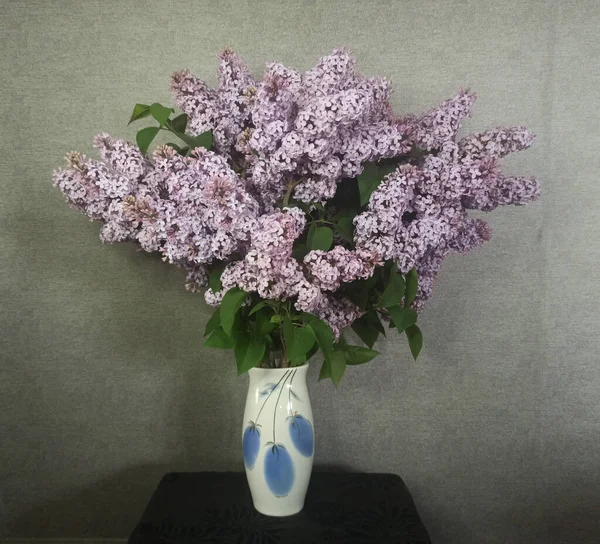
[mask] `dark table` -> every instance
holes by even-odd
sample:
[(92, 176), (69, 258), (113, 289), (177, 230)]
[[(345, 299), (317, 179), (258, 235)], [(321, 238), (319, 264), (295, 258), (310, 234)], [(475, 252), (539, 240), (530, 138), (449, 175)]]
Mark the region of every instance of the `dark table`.
[(399, 476), (391, 474), (313, 472), (304, 509), (297, 515), (281, 518), (265, 516), (254, 510), (244, 473), (201, 472), (197, 473), (171, 473), (164, 476), (153, 495), (140, 521), (129, 539), (129, 544), (178, 544), (201, 543), (274, 544), (353, 543), (370, 544), (431, 543), (428, 534), (421, 521), (409, 491)]

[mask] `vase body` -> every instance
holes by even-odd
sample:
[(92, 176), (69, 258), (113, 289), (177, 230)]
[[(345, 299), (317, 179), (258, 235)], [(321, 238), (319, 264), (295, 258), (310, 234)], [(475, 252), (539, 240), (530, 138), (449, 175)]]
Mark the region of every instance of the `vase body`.
[(314, 454), (314, 434), (312, 412), (306, 382), (307, 365), (293, 368), (254, 368), (249, 371), (249, 385), (245, 408), (242, 432), (242, 445), (246, 474), (255, 508), (264, 515), (277, 516), (292, 515), (302, 510), (311, 474)]

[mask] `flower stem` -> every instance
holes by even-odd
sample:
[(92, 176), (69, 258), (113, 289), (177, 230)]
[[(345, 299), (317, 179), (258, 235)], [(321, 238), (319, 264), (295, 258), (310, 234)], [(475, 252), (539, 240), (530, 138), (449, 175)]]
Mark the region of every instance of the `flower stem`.
[(298, 183), (299, 182), (296, 182), (290, 181), (287, 186), (286, 192), (283, 198), (282, 207), (283, 208), (288, 207), (292, 192), (295, 187)]
[(283, 332), (283, 328), (280, 324), (279, 331), (280, 335), (280, 339), (282, 346), (282, 351), (281, 368), (286, 368), (288, 367), (287, 360), (287, 352), (285, 340)]

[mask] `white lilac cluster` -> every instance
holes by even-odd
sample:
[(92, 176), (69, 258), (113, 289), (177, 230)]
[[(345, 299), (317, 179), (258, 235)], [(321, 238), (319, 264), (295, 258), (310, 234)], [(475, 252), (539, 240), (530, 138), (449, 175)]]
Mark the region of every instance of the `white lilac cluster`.
[[(218, 306), (226, 289), (237, 287), (266, 299), (291, 300), (299, 311), (311, 312), (327, 322), (336, 335), (362, 314), (358, 307), (340, 294), (345, 284), (372, 276), (376, 267), (393, 259), (402, 273), (417, 268), (420, 289), (414, 306), (419, 310), (429, 295), (443, 259), (450, 251), (465, 253), (491, 237), (485, 221), (468, 217), (469, 210), (489, 211), (503, 204), (526, 204), (539, 196), (539, 187), (535, 179), (502, 176), (497, 161), (507, 154), (528, 148), (534, 136), (524, 127), (499, 128), (458, 138), (463, 120), (470, 116), (475, 94), (464, 91), (421, 116), (395, 117), (390, 106), (390, 86), (386, 79), (359, 75), (353, 58), (346, 50), (336, 50), (304, 74), (277, 63), (268, 64), (262, 81), (254, 80), (244, 62), (229, 49), (220, 54), (218, 89), (211, 89), (187, 70), (173, 74), (170, 85), (176, 105), (189, 116), (188, 131), (192, 135), (213, 131), (215, 152), (197, 148), (188, 156), (179, 155), (170, 147), (160, 147), (147, 157), (133, 144), (102, 134), (93, 140), (102, 160), (94, 160), (75, 152), (68, 155), (66, 168), (55, 171), (55, 182), (73, 206), (102, 223), (101, 239), (106, 242), (133, 240), (144, 250), (161, 252), (164, 259), (188, 269), (187, 287), (193, 291), (207, 285), (207, 272), (214, 264), (227, 264), (221, 276), (223, 290), (205, 292), (206, 302)], [(302, 259), (293, 258), (294, 243), (307, 232), (307, 215), (297, 207), (286, 207), (290, 198), (311, 207), (332, 199), (341, 180), (358, 176), (368, 163), (389, 159), (398, 165), (372, 194), (368, 205), (354, 218), (354, 243), (340, 243), (328, 251), (311, 251)]]

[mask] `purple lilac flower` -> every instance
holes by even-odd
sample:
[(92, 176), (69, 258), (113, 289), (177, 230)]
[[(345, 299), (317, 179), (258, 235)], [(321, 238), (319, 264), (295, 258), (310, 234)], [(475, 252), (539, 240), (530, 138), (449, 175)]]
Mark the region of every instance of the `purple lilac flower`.
[(252, 233), (250, 245), (243, 259), (229, 264), (225, 269), (221, 277), (224, 292), (233, 287), (237, 287), (247, 292), (256, 292), (264, 299), (283, 300), (297, 296), (300, 283), (305, 279), (300, 264), (292, 256), (293, 243), (301, 234), (305, 225), (304, 213), (297, 208), (281, 210), (260, 217), (256, 226)]
[[(95, 140), (107, 158), (105, 162), (91, 160), (75, 152), (68, 156), (68, 168), (55, 171), (55, 183), (65, 194), (71, 203), (90, 217), (104, 222), (100, 237), (106, 242), (134, 240), (146, 251), (159, 251), (165, 260), (189, 268), (191, 275), (188, 279), (189, 285), (200, 285), (205, 282), (199, 266), (226, 259), (236, 252), (243, 253), (249, 244), (250, 234), (257, 225), (258, 204), (245, 188), (245, 182), (232, 171), (223, 157), (199, 148), (189, 157), (182, 157), (169, 147), (160, 147), (154, 152), (152, 160), (137, 161), (121, 159), (129, 154), (137, 159), (133, 146), (102, 135)], [(132, 178), (124, 176), (111, 166), (130, 171)], [(125, 152), (117, 157), (115, 149)], [(139, 165), (141, 170), (132, 167)]]
[(472, 159), (479, 159), (486, 156), (498, 158), (504, 157), (510, 153), (524, 150), (531, 146), (536, 137), (525, 127), (517, 126), (508, 128), (498, 127), (487, 131), (471, 134), (459, 141), (459, 149), (463, 155), (468, 156)]
[(475, 94), (468, 91), (461, 91), (457, 96), (440, 104), (440, 106), (427, 112), (415, 120), (413, 126), (413, 138), (416, 144), (421, 148), (429, 151), (441, 147), (445, 142), (453, 141), (461, 127), (464, 119), (471, 116), (471, 112), (473, 104), (476, 98)]
[(372, 253), (367, 251), (352, 251), (341, 246), (337, 246), (328, 252), (317, 250), (309, 252), (304, 259), (304, 263), (314, 285), (324, 291), (335, 291), (341, 287), (343, 283), (348, 283), (360, 279), (367, 279), (373, 275), (375, 264), (375, 259)]
[(491, 211), (500, 205), (511, 204), (522, 205), (539, 198), (539, 185), (535, 179), (502, 176), (497, 160), (510, 152), (526, 148), (533, 142), (533, 135), (522, 127), (498, 129), (470, 135), (455, 143), (462, 119), (469, 116), (475, 95), (462, 91), (456, 98), (442, 103), (438, 109), (431, 110), (416, 120), (406, 121), (413, 126), (412, 137), (420, 148), (434, 151), (412, 165), (403, 165), (387, 177), (372, 195), (366, 211), (355, 218), (355, 243), (357, 248), (366, 248), (381, 255), (382, 259), (394, 259), (403, 274), (415, 266), (419, 276), (419, 292), (414, 306), (419, 309), (431, 294), (433, 283), (444, 257), (452, 251), (466, 253), (490, 238), (490, 228), (484, 220), (468, 218), (468, 209)]
[(215, 146), (219, 153), (229, 157), (232, 147), (247, 121), (253, 96), (256, 90), (255, 83), (244, 61), (229, 48), (220, 53), (218, 71), (219, 87), (215, 90), (210, 89), (187, 70), (174, 73), (171, 79), (171, 89), (174, 103), (189, 116), (189, 131), (193, 136), (209, 130), (213, 131)]
[[(341, 331), (361, 315), (360, 309), (341, 294), (344, 284), (371, 277), (377, 267), (392, 259), (403, 274), (416, 267), (420, 281), (414, 307), (422, 310), (445, 257), (452, 252), (466, 253), (491, 238), (490, 226), (482, 219), (469, 217), (469, 210), (491, 211), (500, 205), (529, 203), (539, 197), (539, 184), (532, 178), (503, 176), (498, 160), (530, 146), (535, 136), (524, 127), (498, 128), (457, 138), (464, 120), (470, 116), (476, 95), (466, 90), (419, 116), (395, 117), (390, 106), (391, 85), (384, 78), (363, 76), (357, 71), (355, 59), (345, 49), (336, 49), (304, 74), (275, 62), (267, 65), (262, 80), (255, 81), (243, 60), (229, 49), (219, 55), (218, 88), (212, 89), (185, 69), (172, 75), (171, 85), (174, 101), (189, 117), (188, 130), (192, 136), (210, 130), (214, 133), (215, 152), (197, 148), (188, 156), (181, 156), (168, 146), (159, 147), (148, 157), (133, 144), (102, 133), (94, 139), (100, 161), (75, 152), (67, 155), (67, 166), (54, 172), (54, 181), (72, 206), (103, 225), (100, 235), (103, 242), (134, 241), (142, 250), (160, 253), (165, 260), (187, 270), (186, 287), (194, 292), (208, 286), (208, 272), (215, 262), (225, 263), (221, 291), (205, 290), (206, 303), (218, 307), (226, 291), (234, 286), (266, 299), (291, 300), (298, 311), (310, 312), (327, 322), (338, 339)], [(313, 207), (334, 197), (341, 179), (359, 176), (365, 164), (392, 158), (398, 165), (373, 192), (367, 205), (354, 219), (354, 237), (352, 245), (336, 237), (334, 249), (310, 251), (301, 261), (293, 257), (294, 244), (306, 233), (308, 216), (297, 207), (284, 207), (284, 194)], [(326, 210), (328, 221), (332, 216), (331, 205)]]

